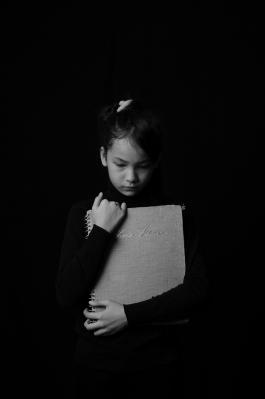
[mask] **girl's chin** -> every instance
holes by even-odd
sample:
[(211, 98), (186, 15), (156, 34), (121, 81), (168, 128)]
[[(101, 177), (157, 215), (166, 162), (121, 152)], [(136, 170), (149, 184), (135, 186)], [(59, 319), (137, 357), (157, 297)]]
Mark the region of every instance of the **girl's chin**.
[(137, 193), (137, 191), (121, 191), (121, 192), (124, 196), (131, 197), (135, 196)]
[(132, 190), (126, 189), (123, 189), (119, 190), (121, 194), (123, 194), (125, 196), (132, 197), (139, 193), (139, 188), (138, 190), (134, 189), (135, 190), (130, 189)]

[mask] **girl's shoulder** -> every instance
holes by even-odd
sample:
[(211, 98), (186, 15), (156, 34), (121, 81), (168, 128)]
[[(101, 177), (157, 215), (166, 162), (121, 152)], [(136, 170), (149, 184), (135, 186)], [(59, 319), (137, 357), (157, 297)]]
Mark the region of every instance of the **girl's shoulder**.
[(88, 210), (92, 208), (93, 202), (95, 200), (91, 199), (88, 199), (84, 200), (85, 199), (77, 201), (72, 204), (71, 209), (78, 210)]
[(181, 206), (182, 211), (183, 223), (184, 230), (186, 235), (193, 235), (197, 232), (198, 228), (198, 226), (196, 214), (196, 208), (191, 200), (186, 200), (172, 196), (173, 195), (165, 195), (167, 196), (163, 196), (162, 204), (165, 205), (177, 205)]
[(74, 218), (75, 220), (85, 217), (86, 214), (88, 210), (91, 210), (94, 200), (94, 198), (90, 198), (92, 199), (80, 200), (79, 200), (73, 203), (70, 207), (68, 214), (68, 218), (73, 220)]
[(66, 229), (74, 234), (79, 237), (85, 237), (87, 234), (87, 211), (91, 209), (92, 205), (93, 205), (94, 199), (88, 199), (86, 200), (80, 200), (73, 203), (70, 207), (68, 213), (67, 221), (67, 225)]
[(191, 202), (180, 198), (175, 197), (171, 195), (163, 195), (160, 200), (161, 205), (177, 205), (181, 206), (183, 213), (183, 215), (185, 210), (185, 215), (187, 214), (191, 214), (192, 212), (193, 207)]

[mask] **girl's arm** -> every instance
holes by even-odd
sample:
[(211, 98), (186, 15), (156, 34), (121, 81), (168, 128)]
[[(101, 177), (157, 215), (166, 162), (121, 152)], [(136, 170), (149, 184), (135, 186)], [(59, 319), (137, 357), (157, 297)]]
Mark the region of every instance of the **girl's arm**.
[(84, 239), (85, 229), (85, 215), (88, 208), (84, 203), (78, 203), (72, 207), (69, 213), (62, 245), (59, 267), (56, 284), (56, 292), (58, 303), (62, 306), (75, 306), (84, 298), (88, 299), (90, 291), (96, 276), (99, 270), (102, 255), (105, 251), (111, 239), (111, 234), (104, 229), (96, 225), (93, 226), (92, 230), (87, 239)]
[[(181, 285), (151, 299), (136, 303), (127, 305), (120, 304), (110, 301), (101, 301), (93, 304), (93, 306), (102, 306), (106, 308), (100, 311), (92, 312), (85, 309), (84, 314), (87, 319), (84, 324), (87, 330), (94, 331), (94, 335), (111, 335), (128, 325), (133, 326), (154, 323), (172, 322), (182, 320), (190, 317), (199, 310), (207, 298), (208, 284), (203, 257), (200, 252), (198, 240), (198, 236), (193, 230), (193, 222), (189, 215), (183, 219), (184, 227), (186, 266), (186, 272), (184, 281)], [(95, 323), (89, 323), (92, 318)]]

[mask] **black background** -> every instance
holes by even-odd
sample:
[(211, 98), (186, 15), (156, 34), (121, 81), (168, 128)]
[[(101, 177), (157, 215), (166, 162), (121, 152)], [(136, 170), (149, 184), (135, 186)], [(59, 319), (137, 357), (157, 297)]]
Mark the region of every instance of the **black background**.
[(173, 194), (193, 203), (200, 223), (212, 290), (211, 301), (199, 327), (192, 334), (192, 344), (187, 356), (200, 380), (202, 397), (235, 396), (248, 392), (252, 395), (261, 388), (262, 369), (258, 364), (264, 357), (262, 314), (264, 307), (261, 220), (263, 213), (261, 159), (259, 155), (259, 141), (264, 128), (264, 26), (260, 9), (220, 3), (216, 5), (164, 7), (103, 6), (83, 8), (76, 5), (58, 8), (50, 6), (25, 6), (1, 8), (1, 108), (3, 112), (1, 143), (3, 158), (2, 195), (9, 205), (3, 205), (3, 217), (8, 219), (8, 244), (3, 247), (2, 283), (4, 303), (2, 319), (7, 338), (3, 343), (3, 361), (6, 383), (11, 395), (26, 392), (29, 397), (41, 397), (52, 393), (60, 397), (70, 397), (69, 365), (73, 342), (70, 324), (56, 305), (54, 284), (67, 214), (73, 202), (97, 194), (101, 187), (102, 173), (98, 155), (95, 118), (98, 107), (111, 101), (123, 98), (127, 91), (162, 110), (167, 130), (167, 139), (163, 166), (165, 187)]

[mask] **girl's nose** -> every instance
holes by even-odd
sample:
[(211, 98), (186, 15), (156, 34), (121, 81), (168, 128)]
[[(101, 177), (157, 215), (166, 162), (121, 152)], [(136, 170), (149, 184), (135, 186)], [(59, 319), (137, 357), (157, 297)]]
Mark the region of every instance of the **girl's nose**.
[(130, 169), (127, 171), (126, 180), (127, 182), (131, 184), (133, 184), (137, 182), (138, 180), (137, 174), (134, 169)]

